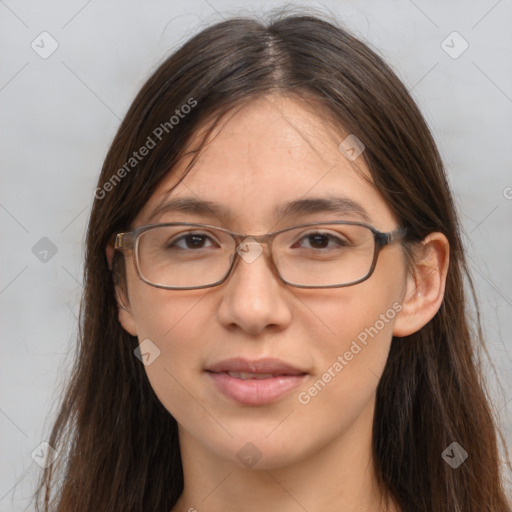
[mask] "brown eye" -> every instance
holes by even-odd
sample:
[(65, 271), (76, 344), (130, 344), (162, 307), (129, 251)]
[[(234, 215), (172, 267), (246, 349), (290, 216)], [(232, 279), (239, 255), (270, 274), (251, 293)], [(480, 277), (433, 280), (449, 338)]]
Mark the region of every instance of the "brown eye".
[(175, 238), (169, 242), (166, 247), (170, 249), (181, 249), (188, 250), (201, 249), (207, 247), (218, 246), (209, 236), (205, 234), (195, 233), (188, 233)]
[[(303, 248), (310, 249), (317, 249), (336, 248), (345, 247), (349, 245), (346, 240), (337, 236), (331, 234), (325, 233), (316, 232), (314, 233), (310, 233), (301, 238), (298, 243), (305, 241), (309, 245), (302, 245)], [(296, 247), (297, 243), (293, 246)]]

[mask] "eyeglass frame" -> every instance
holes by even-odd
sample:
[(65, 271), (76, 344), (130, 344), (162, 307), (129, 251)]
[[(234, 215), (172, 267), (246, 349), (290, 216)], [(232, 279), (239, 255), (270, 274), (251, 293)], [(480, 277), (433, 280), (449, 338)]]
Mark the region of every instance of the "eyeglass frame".
[[(233, 271), (240, 256), (237, 249), (245, 239), (250, 238), (259, 244), (266, 244), (269, 248), (270, 269), (283, 282), (291, 287), (312, 289), (337, 288), (352, 286), (360, 283), (370, 278), (375, 269), (379, 253), (386, 246), (403, 239), (408, 233), (407, 228), (401, 228), (388, 232), (382, 232), (370, 224), (356, 221), (327, 221), (302, 224), (285, 228), (281, 230), (260, 235), (243, 234), (232, 232), (222, 227), (198, 223), (176, 222), (152, 224), (140, 226), (130, 231), (116, 234), (114, 249), (120, 251), (131, 250), (133, 259), (139, 278), (148, 285), (161, 289), (176, 290), (187, 290), (208, 288), (218, 286), (226, 281)], [(272, 242), (277, 235), (294, 229), (318, 225), (353, 225), (365, 227), (372, 232), (374, 239), (374, 252), (371, 267), (365, 276), (349, 283), (338, 285), (301, 285), (289, 282), (282, 277), (273, 257)], [(187, 287), (175, 287), (152, 283), (143, 276), (140, 266), (138, 249), (140, 236), (147, 231), (160, 227), (177, 225), (215, 229), (231, 236), (235, 242), (235, 253), (230, 266), (223, 278), (211, 284)]]

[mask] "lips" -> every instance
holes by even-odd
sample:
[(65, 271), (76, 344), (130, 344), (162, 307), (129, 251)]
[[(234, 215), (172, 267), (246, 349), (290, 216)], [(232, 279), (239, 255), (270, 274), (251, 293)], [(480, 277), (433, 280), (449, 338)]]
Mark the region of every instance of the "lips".
[(258, 380), (264, 379), (271, 378), (278, 376), (277, 374), (269, 373), (256, 373), (240, 372), (230, 371), (228, 372), (221, 372), (223, 373), (227, 373), (229, 376), (243, 380), (255, 379)]
[(206, 370), (215, 373), (226, 373), (231, 372), (262, 375), (267, 374), (274, 376), (287, 375), (301, 375), (307, 373), (279, 359), (267, 358), (252, 361), (242, 358), (232, 358), (212, 365)]
[(206, 372), (216, 385), (216, 389), (229, 399), (244, 405), (263, 405), (277, 401), (303, 382), (307, 373), (281, 360), (269, 358), (251, 361), (241, 358), (234, 358), (217, 363), (209, 367)]

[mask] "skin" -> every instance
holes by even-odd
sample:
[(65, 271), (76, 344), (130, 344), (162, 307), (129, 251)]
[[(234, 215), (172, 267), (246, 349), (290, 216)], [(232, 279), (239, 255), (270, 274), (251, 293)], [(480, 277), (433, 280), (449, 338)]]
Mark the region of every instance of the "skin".
[[(432, 232), (416, 250), (416, 265), (408, 273), (399, 242), (382, 249), (374, 273), (367, 281), (346, 288), (320, 289), (291, 288), (276, 278), (263, 255), (250, 264), (241, 259), (230, 278), (220, 286), (198, 290), (162, 290), (141, 282), (128, 252), (127, 257), (127, 296), (119, 289), (119, 319), (124, 328), (141, 341), (149, 338), (162, 352), (145, 370), (156, 395), (178, 422), (185, 483), (184, 491), (173, 511), (324, 511), (383, 511), (372, 462), (371, 439), (376, 389), (387, 359), (392, 336), (405, 336), (421, 329), (438, 311), (444, 292), (449, 250), (445, 236)], [(352, 216), (324, 213), (284, 219), (273, 217), (274, 207), (286, 201), (329, 194), (348, 197), (361, 203), (370, 214), (371, 224), (384, 233), (398, 228), (394, 214), (377, 189), (355, 170), (354, 163), (369, 177), (361, 158), (352, 163), (337, 149), (344, 136), (333, 131), (309, 104), (288, 97), (273, 95), (246, 104), (226, 118), (185, 180), (169, 196), (168, 191), (189, 162), (185, 157), (160, 185), (135, 220), (134, 227), (148, 224), (151, 212), (167, 197), (189, 196), (221, 203), (232, 209), (233, 217), (227, 220), (184, 213), (166, 214), (150, 222), (189, 221), (218, 225), (239, 233), (262, 234), (299, 223), (333, 220), (361, 220)], [(270, 405), (246, 406), (235, 403), (216, 390), (204, 369), (214, 362), (237, 356), (253, 359), (276, 357), (308, 372), (304, 385)], [(297, 392), (308, 389), (347, 351), (358, 334), (378, 320), (396, 301), (402, 308), (328, 384), (306, 404), (299, 403)], [(262, 456), (255, 466), (249, 468), (236, 455), (250, 441)], [(389, 510), (400, 510), (393, 503)]]

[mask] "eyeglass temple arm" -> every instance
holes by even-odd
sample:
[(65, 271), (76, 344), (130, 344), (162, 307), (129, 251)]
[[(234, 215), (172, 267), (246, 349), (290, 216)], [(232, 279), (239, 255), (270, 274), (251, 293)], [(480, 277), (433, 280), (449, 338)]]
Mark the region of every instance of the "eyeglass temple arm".
[(405, 237), (408, 232), (407, 228), (402, 228), (396, 230), (389, 233), (384, 234), (385, 236), (384, 240), (385, 244), (389, 244), (402, 239)]
[(119, 250), (127, 249), (131, 249), (133, 246), (135, 238), (132, 233), (126, 232), (122, 233), (118, 233), (115, 238), (114, 249)]

